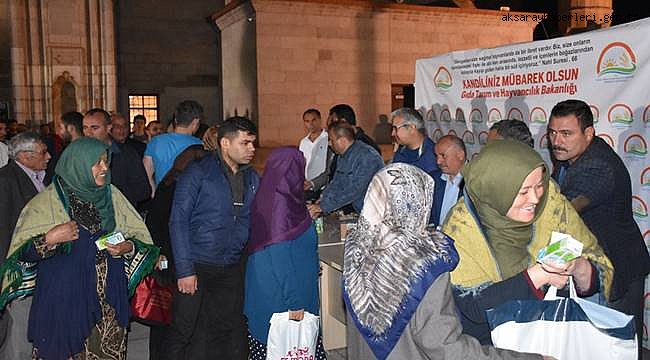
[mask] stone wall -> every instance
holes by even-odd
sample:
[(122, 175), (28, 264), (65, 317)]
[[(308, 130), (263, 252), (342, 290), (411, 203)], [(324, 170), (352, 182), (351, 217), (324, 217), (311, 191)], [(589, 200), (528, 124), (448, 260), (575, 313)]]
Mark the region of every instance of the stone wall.
[[(519, 22), (504, 22), (500, 11), (389, 4), (378, 4), (368, 1), (342, 0), (304, 0), (288, 1), (250, 0), (255, 13), (257, 57), (257, 88), (259, 112), (260, 144), (266, 146), (297, 144), (304, 132), (301, 120), (302, 111), (310, 107), (315, 107), (325, 114), (336, 103), (350, 103), (356, 111), (358, 121), (370, 134), (380, 114), (388, 114), (391, 110), (391, 84), (410, 84), (414, 82), (415, 60), (457, 50), (495, 46), (531, 40), (535, 23)], [(212, 16), (216, 20), (228, 14), (222, 12)], [(229, 89), (224, 84), (224, 95)]]
[(257, 71), (256, 44), (256, 28), (254, 12), (249, 2), (241, 4), (232, 4), (236, 6), (230, 10), (227, 6), (224, 10), (225, 15), (220, 17), (216, 23), (221, 32), (222, 50), (223, 110), (225, 118), (235, 115), (249, 116), (254, 122), (258, 122)]
[(220, 75), (220, 41), (217, 29), (206, 19), (216, 8), (223, 7), (224, 1), (139, 0), (135, 1), (117, 0), (119, 83), (119, 111), (128, 115), (128, 94), (133, 93), (150, 93), (159, 95), (159, 118), (165, 122), (172, 117), (175, 106), (182, 100), (191, 99), (196, 100), (203, 105), (207, 123), (213, 123), (222, 119)]
[[(11, 73), (11, 55), (10, 51), (11, 47), (11, 32), (9, 14), (9, 4), (10, 0), (0, 0), (0, 119), (3, 115), (3, 107), (9, 104), (12, 96)], [(4, 116), (7, 117), (13, 117), (12, 113)]]
[(57, 121), (62, 111), (61, 104), (83, 111), (93, 107), (101, 107), (111, 110), (116, 109), (116, 83), (113, 2), (109, 0), (10, 0), (9, 14), (11, 33), (11, 66), (12, 100), (14, 116), (20, 122), (31, 121), (35, 123)]

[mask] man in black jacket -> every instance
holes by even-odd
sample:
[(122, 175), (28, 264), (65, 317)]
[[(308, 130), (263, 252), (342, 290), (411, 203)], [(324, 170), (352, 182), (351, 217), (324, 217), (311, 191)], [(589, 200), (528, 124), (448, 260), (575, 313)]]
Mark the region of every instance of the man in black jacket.
[(567, 100), (554, 105), (547, 130), (553, 156), (558, 162), (552, 177), (560, 184), (561, 193), (569, 199), (580, 215), (585, 224), (597, 238), (599, 243), (615, 268), (615, 272), (608, 306), (635, 317), (640, 359), (641, 342), (643, 331), (643, 310), (644, 280), (650, 269), (650, 258), (638, 226), (633, 218), (631, 184), (629, 172), (620, 158), (606, 142), (594, 135), (593, 116), (588, 104), (579, 100)]
[(84, 115), (83, 124), (84, 135), (95, 138), (110, 146), (110, 150), (112, 154), (110, 169), (112, 182), (125, 196), (135, 208), (139, 202), (149, 199), (151, 194), (151, 190), (141, 158), (133, 148), (119, 144), (109, 135), (112, 128), (110, 115), (105, 110), (96, 108), (90, 110)]
[[(20, 213), (26, 204), (45, 187), (43, 183), (46, 168), (50, 158), (47, 147), (37, 134), (26, 132), (14, 136), (9, 143), (9, 155), (11, 159), (8, 164), (0, 169), (0, 267), (7, 256), (13, 232)], [(27, 340), (27, 328), (28, 316), (31, 305), (31, 297), (12, 302), (4, 312), (0, 314), (0, 359), (15, 359), (30, 358), (32, 345)]]

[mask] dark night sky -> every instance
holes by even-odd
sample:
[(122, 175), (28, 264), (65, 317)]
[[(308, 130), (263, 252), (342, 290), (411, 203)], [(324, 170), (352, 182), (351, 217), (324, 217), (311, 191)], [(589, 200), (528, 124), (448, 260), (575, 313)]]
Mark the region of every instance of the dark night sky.
[[(556, 17), (558, 11), (557, 0), (473, 0), (477, 8), (498, 10), (501, 6), (506, 6), (510, 7), (511, 11), (522, 11), (547, 13), (550, 17), (536, 28), (534, 36), (535, 41), (559, 36), (557, 21), (550, 19)], [(650, 1), (644, 0), (640, 1), (626, 0), (613, 0), (612, 3), (614, 14), (612, 25), (616, 25), (650, 17)], [(427, 4), (435, 6), (455, 6), (452, 0), (416, 1), (410, 1), (406, 0), (405, 3), (410, 3)]]

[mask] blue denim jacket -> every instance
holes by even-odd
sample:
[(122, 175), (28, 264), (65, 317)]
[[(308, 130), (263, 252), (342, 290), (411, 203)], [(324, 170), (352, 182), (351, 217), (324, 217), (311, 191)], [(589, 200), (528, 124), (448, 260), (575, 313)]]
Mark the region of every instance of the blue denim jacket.
[(366, 191), (372, 178), (376, 172), (384, 167), (384, 163), (380, 155), (370, 146), (360, 141), (355, 141), (347, 150), (345, 153), (339, 156), (334, 176), (332, 180), (322, 193), (320, 205), (322, 211), (327, 214), (351, 203), (356, 212), (361, 212)]

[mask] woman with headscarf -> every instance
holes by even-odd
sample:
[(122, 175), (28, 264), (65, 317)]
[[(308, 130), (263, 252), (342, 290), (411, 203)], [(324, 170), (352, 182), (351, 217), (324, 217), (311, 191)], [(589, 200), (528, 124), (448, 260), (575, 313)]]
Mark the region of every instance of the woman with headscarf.
[(345, 243), (343, 280), (344, 286), (344, 298), (348, 312), (347, 326), (353, 328), (348, 333), (348, 358), (357, 360), (372, 359), (542, 359), (539, 355), (519, 353), (480, 345), (475, 338), (461, 334), (462, 328), (457, 317), (448, 275), (458, 263), (458, 254), (451, 239), (441, 232), (427, 228), (433, 196), (434, 180), (423, 171), (411, 165), (397, 163), (386, 166), (374, 176), (365, 197), (363, 209), (356, 227), (349, 232)]
[[(17, 223), (10, 247), (10, 254), (0, 270), (4, 281), (0, 301), (0, 308), (17, 297), (33, 295), (28, 328), (28, 339), (34, 346), (33, 359), (126, 359), (126, 330), (129, 320), (129, 307), (128, 298), (139, 282), (154, 266), (158, 257), (158, 249), (152, 245), (150, 235), (137, 212), (114, 186), (110, 185), (110, 153), (106, 145), (93, 138), (82, 138), (70, 144), (59, 159), (52, 184), (30, 201), (23, 210)], [(107, 243), (102, 251), (97, 243), (103, 235), (122, 233), (126, 241), (114, 244)]]
[[(266, 345), (270, 326), (269, 322), (273, 313), (289, 311), (289, 318), (293, 320), (302, 320), (305, 311), (317, 315), (319, 311), (318, 284), (319, 262), (317, 250), (317, 236), (313, 222), (307, 210), (303, 191), (305, 160), (301, 152), (296, 147), (284, 147), (273, 150), (267, 159), (259, 188), (253, 201), (251, 212), (251, 235), (247, 248), (248, 257), (246, 271), (244, 312), (248, 319), (250, 359), (266, 359)], [(320, 339), (315, 359), (324, 359), (324, 351)]]
[[(477, 157), (461, 170), (465, 183), (464, 195), (451, 210), (443, 226), (443, 231), (455, 240), (461, 260), (451, 276), (464, 330), (484, 343), (490, 343), (489, 330), (484, 311), (512, 299), (543, 298), (542, 286), (553, 282), (543, 278), (550, 276), (573, 276), (579, 295), (586, 296), (600, 290), (608, 296), (614, 269), (594, 236), (584, 224), (571, 204), (560, 192), (556, 184), (549, 180), (549, 172), (541, 156), (527, 145), (513, 140), (497, 140), (484, 147)], [(536, 264), (536, 256), (539, 250), (548, 245), (553, 231), (568, 234), (583, 243), (582, 256), (566, 264), (551, 266)], [(555, 285), (564, 286), (566, 279)]]

